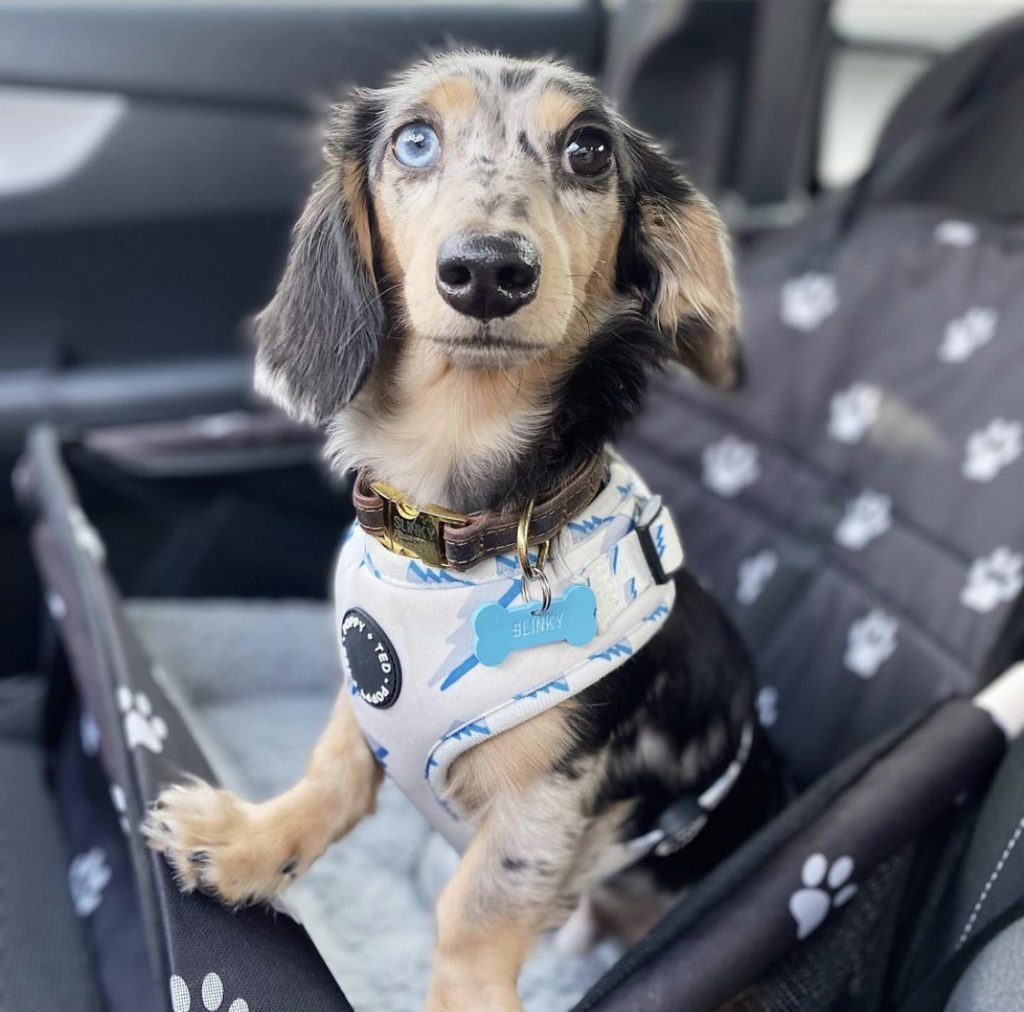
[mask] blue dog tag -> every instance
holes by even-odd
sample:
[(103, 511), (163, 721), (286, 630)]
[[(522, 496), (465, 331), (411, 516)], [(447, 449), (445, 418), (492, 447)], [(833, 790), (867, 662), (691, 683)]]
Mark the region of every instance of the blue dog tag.
[(476, 658), (484, 666), (498, 666), (513, 651), (565, 640), (575, 646), (584, 646), (592, 640), (597, 632), (596, 599), (592, 589), (579, 583), (570, 586), (563, 596), (552, 601), (547, 611), (541, 613), (539, 602), (531, 602), (506, 608), (494, 601), (478, 606), (473, 615)]

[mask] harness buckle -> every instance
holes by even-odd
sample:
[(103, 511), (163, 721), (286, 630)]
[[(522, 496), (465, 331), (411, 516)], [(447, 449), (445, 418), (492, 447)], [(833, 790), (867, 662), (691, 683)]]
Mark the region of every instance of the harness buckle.
[(470, 521), (466, 515), (432, 504), (420, 507), (408, 500), (401, 491), (383, 481), (375, 481), (370, 486), (384, 501), (384, 532), (377, 537), (380, 543), (393, 552), (419, 559), (430, 565), (446, 569), (448, 565), (445, 550), (444, 530), (447, 526), (463, 527)]

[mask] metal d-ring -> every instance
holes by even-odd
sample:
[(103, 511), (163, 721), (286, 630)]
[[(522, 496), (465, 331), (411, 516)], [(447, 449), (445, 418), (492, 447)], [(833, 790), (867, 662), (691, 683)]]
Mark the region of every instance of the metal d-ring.
[(517, 530), (516, 546), (518, 559), (524, 576), (521, 591), (524, 602), (529, 603), (531, 599), (527, 591), (527, 583), (536, 581), (540, 584), (542, 595), (541, 608), (534, 614), (542, 614), (550, 608), (552, 597), (550, 584), (543, 570), (549, 556), (550, 540), (539, 543), (536, 565), (532, 564), (529, 558), (528, 534), (535, 501), (531, 499), (521, 515)]

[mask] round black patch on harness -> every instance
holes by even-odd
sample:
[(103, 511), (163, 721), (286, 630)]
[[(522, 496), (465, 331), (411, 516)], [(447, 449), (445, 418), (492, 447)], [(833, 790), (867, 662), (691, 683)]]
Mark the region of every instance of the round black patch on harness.
[(344, 614), (341, 625), (341, 640), (350, 672), (359, 695), (367, 704), (381, 709), (388, 708), (396, 702), (401, 690), (401, 670), (397, 655), (391, 643), (377, 622), (359, 608), (352, 608)]

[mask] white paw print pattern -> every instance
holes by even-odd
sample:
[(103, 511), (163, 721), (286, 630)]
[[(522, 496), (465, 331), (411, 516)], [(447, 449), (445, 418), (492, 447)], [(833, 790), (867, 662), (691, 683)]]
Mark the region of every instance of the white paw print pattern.
[(158, 754), (162, 752), (168, 733), (168, 729), (163, 719), (158, 715), (153, 714), (149, 698), (143, 692), (133, 693), (125, 686), (120, 686), (117, 692), (118, 704), (123, 715), (125, 735), (128, 748), (133, 749), (140, 745), (152, 752)]
[[(201, 1007), (209, 1012), (217, 1012), (224, 1007), (224, 987), (222, 979), (216, 972), (208, 972), (202, 980), (200, 995), (196, 997), (203, 1003)], [(193, 1005), (192, 994), (185, 980), (179, 974), (170, 977), (170, 990), (173, 1012), (199, 1012), (200, 1007), (198, 1003)], [(226, 1008), (226, 1012), (249, 1012), (249, 1005), (245, 999), (236, 998)]]
[(120, 827), (126, 835), (130, 835), (130, 825), (127, 814), (127, 798), (124, 790), (119, 784), (112, 784), (110, 787), (110, 793), (111, 801), (118, 817)]
[(102, 564), (105, 559), (105, 547), (97, 531), (89, 521), (80, 507), (72, 506), (67, 513), (74, 539), (79, 546), (95, 561)]
[(815, 331), (829, 317), (835, 313), (838, 303), (836, 280), (831, 274), (808, 272), (785, 282), (781, 290), (780, 309), (781, 320), (790, 327), (805, 332)]
[(1020, 457), (1024, 446), (1024, 426), (1018, 421), (1011, 421), (997, 417), (984, 428), (976, 431), (968, 438), (962, 472), (965, 479), (984, 483), (992, 481), (1002, 470)]
[(960, 596), (961, 605), (983, 615), (1000, 605), (1016, 598), (1024, 585), (1024, 557), (1005, 546), (1001, 546), (988, 555), (974, 560), (968, 573), (967, 579)]
[(55, 621), (60, 622), (66, 617), (67, 611), (66, 603), (63, 597), (55, 591), (49, 590), (46, 594), (46, 602), (47, 608), (51, 616)]
[(798, 940), (805, 939), (823, 923), (831, 909), (843, 906), (857, 893), (857, 885), (849, 881), (855, 868), (853, 858), (843, 855), (830, 864), (827, 857), (819, 852), (809, 856), (802, 865), (801, 878), (803, 886), (792, 894), (789, 901), (789, 910), (796, 923)]
[(972, 246), (978, 239), (978, 228), (973, 223), (957, 219), (946, 219), (939, 223), (934, 230), (934, 237), (939, 243), (961, 248)]
[(864, 679), (873, 677), (894, 652), (896, 648), (899, 623), (896, 618), (879, 608), (875, 608), (859, 619), (853, 622), (848, 633), (844, 662), (846, 667), (855, 674)]
[(757, 446), (732, 435), (728, 435), (704, 448), (702, 456), (702, 474), (705, 485), (721, 496), (732, 497), (755, 482), (761, 473)]
[(737, 581), (736, 600), (743, 605), (750, 605), (757, 600), (777, 570), (779, 561), (777, 553), (770, 549), (765, 549), (742, 561), (737, 569)]
[(876, 386), (866, 383), (856, 383), (832, 396), (830, 404), (830, 413), (828, 432), (833, 439), (846, 444), (855, 444), (861, 441), (879, 417), (882, 404), (882, 391)]
[(756, 706), (759, 723), (766, 728), (773, 726), (776, 722), (778, 717), (778, 701), (779, 697), (778, 690), (770, 685), (760, 688), (756, 698)]
[(82, 749), (84, 754), (91, 757), (98, 754), (100, 747), (101, 734), (98, 726), (89, 712), (83, 709), (80, 714), (79, 729)]
[(943, 341), (938, 350), (938, 356), (941, 361), (953, 364), (965, 361), (994, 337), (998, 320), (997, 309), (990, 307), (973, 307), (962, 316), (951, 320), (946, 326)]
[(892, 507), (891, 498), (886, 494), (867, 489), (847, 503), (842, 517), (834, 532), (835, 541), (840, 545), (851, 550), (861, 550), (871, 541), (887, 532), (892, 527)]
[(111, 872), (108, 865), (105, 851), (99, 847), (95, 847), (86, 852), (78, 855), (71, 862), (68, 873), (68, 883), (73, 907), (77, 915), (83, 918), (92, 914), (101, 904), (104, 891), (111, 878)]

